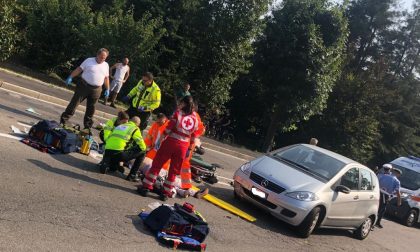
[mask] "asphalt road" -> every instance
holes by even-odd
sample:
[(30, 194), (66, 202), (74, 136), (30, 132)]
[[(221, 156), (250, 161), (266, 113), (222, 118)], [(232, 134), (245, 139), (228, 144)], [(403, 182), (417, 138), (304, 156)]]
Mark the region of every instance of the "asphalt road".
[[(63, 108), (42, 102), (0, 89), (0, 251), (163, 251), (168, 250), (159, 245), (139, 220), (137, 214), (143, 209), (148, 209), (148, 204), (158, 200), (154, 198), (143, 198), (135, 193), (135, 183), (130, 183), (115, 175), (103, 175), (97, 172), (96, 160), (76, 153), (68, 155), (48, 155), (31, 148), (15, 140), (1, 135), (11, 133), (10, 126), (13, 125), (23, 130), (22, 124), (32, 124), (41, 119), (58, 119)], [(206, 218), (209, 223), (211, 231), (206, 241), (209, 251), (406, 251), (417, 251), (420, 246), (420, 228), (408, 228), (392, 221), (383, 221), (385, 228), (381, 230), (376, 229), (366, 240), (360, 241), (353, 238), (351, 232), (340, 230), (318, 230), (308, 239), (298, 238), (288, 225), (277, 220), (256, 208), (233, 199), (231, 186), (222, 184), (210, 187), (211, 193), (231, 203), (253, 215), (258, 219), (255, 223), (249, 223), (203, 200), (188, 199)], [(244, 160), (222, 153), (208, 150), (204, 157), (207, 162), (220, 164), (223, 168), (218, 171), (221, 176), (231, 178), (234, 170), (242, 164)], [(42, 115), (37, 115), (25, 111), (29, 106)], [(82, 116), (78, 113), (73, 119), (75, 123), (81, 121)], [(172, 199), (169, 203), (182, 202), (182, 199)]]

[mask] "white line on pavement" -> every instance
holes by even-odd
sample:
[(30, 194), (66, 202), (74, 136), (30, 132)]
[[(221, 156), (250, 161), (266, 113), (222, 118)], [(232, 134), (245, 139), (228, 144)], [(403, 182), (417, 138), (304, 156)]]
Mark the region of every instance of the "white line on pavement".
[(12, 139), (19, 140), (19, 141), (23, 139), (23, 138), (15, 136), (8, 134), (0, 133), (0, 136)]
[(217, 175), (217, 178), (221, 178), (229, 181), (235, 181), (233, 179), (224, 177), (222, 176)]
[(231, 185), (227, 183), (222, 182), (218, 182), (218, 184), (220, 184), (231, 187)]
[[(66, 107), (61, 105), (50, 102), (40, 99), (32, 97), (28, 95), (22, 94), (17, 92), (2, 88), (0, 88), (0, 89), (10, 93), (18, 94), (18, 95), (32, 99), (37, 101), (41, 101), (41, 102), (57, 106), (62, 108), (66, 108)], [(100, 116), (95, 115), (94, 117), (97, 118), (107, 121), (108, 121), (108, 119)], [(83, 114), (84, 112), (76, 110), (76, 112), (81, 113)]]
[(247, 162), (250, 160), (246, 160), (232, 155), (228, 154), (218, 151), (208, 148), (205, 149), (222, 155), (223, 155), (231, 157), (245, 162)]
[(32, 126), (28, 124), (18, 122), (17, 124), (22, 126), (31, 128)]

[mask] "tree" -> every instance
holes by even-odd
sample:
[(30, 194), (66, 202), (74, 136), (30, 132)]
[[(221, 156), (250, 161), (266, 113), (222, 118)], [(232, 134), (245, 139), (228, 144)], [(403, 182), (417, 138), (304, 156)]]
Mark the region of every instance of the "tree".
[(312, 116), (318, 114), (325, 108), (328, 96), (341, 72), (341, 67), (347, 34), (347, 23), (342, 10), (338, 7), (329, 6), (328, 1), (320, 0), (303, 0), (295, 1), (287, 0), (282, 3), (281, 8), (273, 11), (272, 16), (268, 18), (267, 25), (263, 36), (257, 42), (257, 53), (253, 72), (262, 83), (266, 100), (266, 111), (262, 112), (269, 115), (267, 122), (265, 138), (262, 147), (264, 151), (268, 150), (277, 131), (286, 132), (296, 128), (296, 123), (302, 120), (307, 120)]
[(14, 51), (15, 53), (17, 43), (20, 38), (20, 33), (16, 25), (17, 25), (18, 18), (16, 14), (15, 15), (15, 10), (17, 6), (16, 1), (12, 0), (0, 0), (0, 61), (6, 60), (7, 58), (11, 56)]
[(131, 1), (135, 7), (135, 13), (140, 13), (144, 10), (150, 10), (153, 16), (162, 16), (167, 33), (162, 38), (157, 48), (160, 55), (158, 61), (158, 67), (157, 71), (164, 90), (172, 90), (185, 81), (191, 82), (195, 96), (208, 107), (221, 107), (229, 98), (229, 92), (231, 85), (239, 75), (250, 67), (250, 57), (253, 53), (252, 42), (262, 28), (263, 22), (260, 17), (267, 12), (270, 1), (266, 0), (261, 1), (251, 0), (232, 0), (210, 1), (196, 0), (174, 1), (155, 1), (146, 0), (142, 1)]
[(86, 57), (85, 50), (89, 40), (87, 34), (92, 25), (92, 20), (94, 15), (84, 0), (40, 0), (38, 1), (29, 1), (28, 26), (27, 38), (28, 42), (27, 58), (27, 62), (40, 69), (47, 70), (59, 67), (70, 68), (72, 61), (82, 57)]

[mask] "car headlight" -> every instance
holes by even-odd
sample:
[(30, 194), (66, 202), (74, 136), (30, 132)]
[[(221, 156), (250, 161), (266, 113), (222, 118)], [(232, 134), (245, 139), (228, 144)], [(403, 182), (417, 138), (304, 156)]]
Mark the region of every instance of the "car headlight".
[(295, 199), (303, 201), (313, 201), (318, 200), (318, 198), (315, 193), (304, 191), (299, 191), (297, 192), (292, 192), (285, 194), (288, 196)]
[(246, 174), (250, 174), (251, 170), (251, 164), (252, 163), (248, 162), (244, 164), (240, 167), (240, 170)]

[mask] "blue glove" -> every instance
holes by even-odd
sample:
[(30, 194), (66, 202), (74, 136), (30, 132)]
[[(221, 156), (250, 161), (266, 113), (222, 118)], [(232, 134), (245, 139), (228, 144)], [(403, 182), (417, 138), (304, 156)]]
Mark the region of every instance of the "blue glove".
[(145, 107), (144, 109), (144, 107), (139, 107), (138, 110), (140, 112), (144, 112)]
[(73, 80), (71, 76), (70, 76), (65, 80), (65, 84), (68, 86), (72, 83), (72, 79)]
[(160, 148), (161, 144), (160, 138), (159, 140), (157, 140), (155, 144), (154, 149), (157, 150)]
[(129, 96), (126, 96), (122, 98), (122, 102), (126, 103), (129, 102), (130, 98)]
[(186, 153), (185, 159), (186, 158), (188, 158), (191, 152), (191, 149), (188, 149)]
[(108, 98), (110, 93), (109, 90), (110, 89), (106, 89), (104, 92), (104, 96), (107, 98)]

